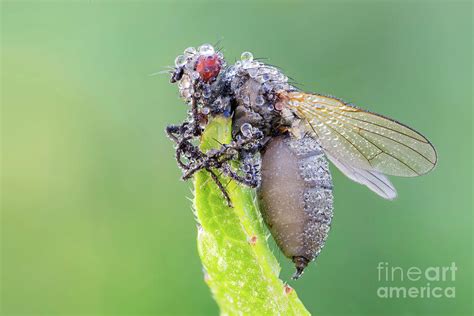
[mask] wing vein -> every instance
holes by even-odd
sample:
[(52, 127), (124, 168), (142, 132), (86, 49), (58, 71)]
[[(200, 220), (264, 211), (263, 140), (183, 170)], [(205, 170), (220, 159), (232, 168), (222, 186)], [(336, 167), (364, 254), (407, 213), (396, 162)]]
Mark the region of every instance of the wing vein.
[(381, 184), (386, 181), (382, 174), (411, 177), (424, 174), (433, 169), (437, 162), (436, 150), (427, 138), (409, 127), (390, 118), (360, 109), (333, 97), (314, 94), (296, 93), (281, 94), (282, 99), (288, 101), (287, 108), (291, 110), (292, 114), (300, 118), (307, 132), (313, 134), (327, 154), (332, 154), (347, 165), (353, 168), (370, 172), (359, 176), (364, 182), (368, 183), (378, 190), (379, 188), (390, 189)]
[[(421, 142), (425, 144), (430, 144), (423, 135), (406, 126), (405, 125), (394, 120), (381, 115), (358, 109), (355, 108), (356, 111), (351, 111), (356, 113), (360, 113), (360, 112), (369, 114), (373, 116), (387, 120), (392, 123), (398, 124), (399, 125), (412, 131), (424, 139), (420, 139), (409, 135), (405, 133), (379, 124), (354, 117), (344, 114), (344, 112), (349, 112), (341, 109), (341, 112), (338, 112), (338, 114), (351, 119), (370, 124), (377, 126), (384, 129), (389, 130), (394, 132), (405, 136), (417, 141)], [(320, 102), (320, 103), (325, 105), (329, 108), (334, 106), (324, 102)], [(342, 103), (346, 106), (350, 106), (344, 103)]]
[[(326, 123), (322, 121), (320, 121), (321, 123), (325, 125), (329, 128), (335, 132), (343, 138), (358, 151), (365, 160), (372, 166), (371, 162), (367, 160), (367, 159), (365, 156), (355, 144), (354, 144), (346, 137), (332, 127), (330, 126)], [(314, 128), (310, 122), (305, 118), (305, 119), (314, 131)], [(320, 115), (316, 114), (317, 115), (319, 116)], [(326, 150), (328, 150), (327, 148)], [(322, 147), (322, 144), (321, 145)]]
[[(358, 129), (363, 129), (350, 123), (349, 124), (355, 127), (353, 127), (353, 128), (357, 134), (358, 135), (374, 146), (382, 152), (388, 155), (401, 163), (414, 172), (415, 174), (420, 175), (418, 172), (411, 167), (404, 161), (390, 153), (384, 150), (365, 137), (361, 134), (359, 133)], [(358, 150), (371, 166), (373, 166), (371, 160), (372, 159), (376, 157), (373, 157), (369, 159), (354, 145), (344, 136), (340, 133), (335, 130), (334, 128), (330, 127), (331, 129), (335, 131), (340, 135), (342, 136), (349, 142)], [(322, 123), (329, 127), (330, 126), (321, 120)], [(320, 117), (321, 117), (321, 115), (314, 113)]]
[[(395, 142), (411, 150), (419, 155), (423, 158), (430, 163), (434, 165), (435, 163), (428, 158), (423, 154), (415, 149), (395, 139), (387, 136), (367, 129), (363, 127), (358, 126), (354, 124), (349, 121), (345, 121), (354, 127), (354, 129), (358, 129), (363, 130), (372, 134), (374, 134), (390, 140)], [(381, 150), (383, 152), (388, 154), (388, 153), (381, 149), (376, 145), (371, 142), (361, 134), (359, 132), (358, 135), (359, 135)], [(417, 139), (410, 137), (411, 138), (417, 141), (419, 141)], [(348, 116), (344, 116), (352, 119), (354, 119)], [(369, 122), (367, 123), (371, 124), (373, 123)], [(426, 144), (430, 144), (426, 143), (422, 142), (422, 143)], [(402, 133), (401, 133), (399, 134), (406, 135)], [(327, 114), (326, 117), (328, 117)]]

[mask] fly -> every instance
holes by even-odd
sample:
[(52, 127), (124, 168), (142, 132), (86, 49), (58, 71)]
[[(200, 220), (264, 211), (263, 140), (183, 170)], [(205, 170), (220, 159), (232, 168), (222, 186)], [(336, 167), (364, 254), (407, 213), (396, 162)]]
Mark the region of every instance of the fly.
[[(212, 45), (204, 44), (197, 49), (190, 47), (175, 59), (175, 70), (171, 74), (171, 82), (177, 82), (180, 96), (189, 106), (188, 118), (180, 125), (167, 126), (167, 134), (176, 144), (176, 159), (183, 172), (183, 179), (189, 179), (199, 170), (207, 170), (222, 192), (228, 204), (232, 205), (224, 186), (219, 181), (213, 170), (218, 170), (240, 183), (257, 189), (262, 216), (274, 239), (284, 254), (294, 262), (296, 269), (293, 279), (299, 278), (308, 264), (318, 256), (328, 235), (333, 214), (332, 180), (328, 164), (328, 159), (344, 174), (352, 180), (364, 185), (383, 198), (391, 200), (397, 196), (396, 190), (386, 175), (409, 177), (420, 176), (432, 170), (437, 162), (437, 154), (432, 144), (424, 136), (407, 126), (392, 119), (361, 109), (332, 96), (302, 92), (293, 86), (278, 68), (254, 59), (250, 52), (242, 53), (241, 60), (232, 65), (227, 65), (221, 52), (215, 50)], [(210, 117), (221, 114), (232, 118), (232, 142), (216, 150), (204, 153), (192, 142), (200, 136)], [(240, 164), (236, 170), (229, 163), (233, 160), (239, 160)]]

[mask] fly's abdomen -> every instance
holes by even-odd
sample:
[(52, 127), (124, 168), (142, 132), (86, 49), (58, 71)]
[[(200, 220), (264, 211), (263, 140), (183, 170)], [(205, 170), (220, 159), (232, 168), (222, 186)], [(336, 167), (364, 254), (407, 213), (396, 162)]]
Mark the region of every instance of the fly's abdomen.
[(298, 278), (309, 262), (316, 258), (323, 247), (328, 234), (333, 213), (332, 181), (327, 161), (317, 141), (310, 137), (305, 137), (298, 139), (286, 135), (272, 138), (267, 145), (262, 157), (262, 166), (261, 170), (262, 180), (258, 192), (260, 206), (263, 218), (277, 244), (286, 257), (293, 259), (297, 270), (293, 278)]

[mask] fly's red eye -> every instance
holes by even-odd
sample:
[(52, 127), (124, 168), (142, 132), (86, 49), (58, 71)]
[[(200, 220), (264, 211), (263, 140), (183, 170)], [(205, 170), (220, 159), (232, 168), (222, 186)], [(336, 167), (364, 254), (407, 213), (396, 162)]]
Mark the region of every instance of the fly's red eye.
[(200, 75), (202, 80), (206, 82), (210, 81), (210, 80), (215, 78), (219, 74), (221, 67), (221, 62), (217, 54), (213, 54), (213, 55), (204, 56), (200, 56), (197, 61), (196, 66), (196, 70)]

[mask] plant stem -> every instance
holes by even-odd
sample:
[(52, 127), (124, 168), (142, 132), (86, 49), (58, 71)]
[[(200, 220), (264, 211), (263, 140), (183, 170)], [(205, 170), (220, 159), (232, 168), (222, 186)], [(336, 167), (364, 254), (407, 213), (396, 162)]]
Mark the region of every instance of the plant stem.
[[(199, 223), (198, 236), (198, 249), (205, 271), (205, 279), (213, 294), (220, 308), (222, 314), (234, 315), (238, 314), (249, 315), (310, 315), (307, 311), (294, 290), (279, 279), (280, 266), (268, 246), (266, 232), (257, 204), (254, 190), (238, 184), (225, 177), (219, 177), (226, 187), (234, 207), (229, 208), (217, 186), (210, 177), (209, 173), (203, 170), (195, 176), (195, 214)], [(216, 116), (207, 126), (202, 137), (200, 146), (203, 151), (220, 147), (220, 143), (229, 143), (231, 139), (231, 119)]]

